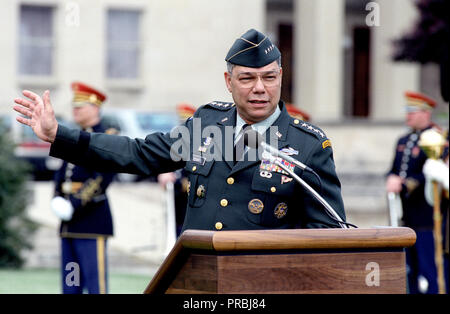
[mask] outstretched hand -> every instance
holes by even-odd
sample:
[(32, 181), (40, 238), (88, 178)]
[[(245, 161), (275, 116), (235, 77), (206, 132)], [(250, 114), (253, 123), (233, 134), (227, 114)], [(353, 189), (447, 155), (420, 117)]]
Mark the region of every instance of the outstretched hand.
[(387, 177), (386, 184), (386, 190), (387, 192), (400, 193), (402, 189), (403, 180), (400, 176), (392, 174), (391, 174)]
[(50, 93), (47, 89), (41, 98), (40, 96), (28, 90), (24, 90), (23, 95), (27, 98), (15, 98), (14, 101), (17, 105), (12, 108), (16, 111), (26, 117), (18, 116), (15, 119), (22, 124), (30, 126), (36, 135), (41, 139), (47, 142), (53, 143), (55, 139), (58, 125), (50, 100)]

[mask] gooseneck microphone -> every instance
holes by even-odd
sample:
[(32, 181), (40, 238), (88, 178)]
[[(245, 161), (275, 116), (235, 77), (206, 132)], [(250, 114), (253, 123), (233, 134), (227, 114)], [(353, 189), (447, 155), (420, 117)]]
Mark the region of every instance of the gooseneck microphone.
[(264, 141), (261, 134), (256, 131), (251, 129), (244, 133), (244, 141), (245, 145), (251, 147), (249, 148), (257, 149), (261, 147), (266, 151), (270, 153), (272, 156), (279, 157), (297, 166), (303, 170), (314, 171), (304, 164), (297, 160), (291, 157), (285, 153), (271, 146)]
[(264, 141), (262, 135), (254, 130), (250, 129), (243, 134), (245, 145), (257, 150), (260, 146), (264, 151), (262, 155), (262, 159), (267, 160), (283, 169), (292, 177), (303, 186), (325, 207), (327, 214), (341, 226), (341, 228), (347, 229), (348, 225), (355, 226), (344, 221), (337, 213), (316, 191), (297, 175), (288, 167), (281, 162), (280, 162), (279, 158), (283, 159), (299, 167), (300, 169), (310, 171), (318, 177), (320, 182), (319, 176), (309, 167), (299, 161), (280, 151), (276, 148), (271, 146)]
[(295, 165), (301, 169), (308, 171), (314, 175), (317, 179), (322, 190), (322, 185), (321, 180), (317, 173), (312, 169), (306, 165), (299, 161), (291, 157), (285, 153), (266, 143), (263, 139), (262, 135), (258, 132), (252, 129), (248, 129), (244, 134), (244, 144), (249, 147), (257, 150), (260, 147), (262, 147), (264, 151), (270, 153), (270, 155), (281, 158)]

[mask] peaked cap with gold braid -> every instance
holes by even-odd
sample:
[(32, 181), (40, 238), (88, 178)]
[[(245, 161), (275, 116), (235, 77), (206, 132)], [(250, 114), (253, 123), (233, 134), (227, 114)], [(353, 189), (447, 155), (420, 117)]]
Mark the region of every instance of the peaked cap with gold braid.
[(436, 101), (432, 99), (426, 95), (422, 93), (407, 91), (405, 94), (406, 102), (406, 106), (408, 111), (421, 110), (431, 110), (435, 108), (436, 106)]
[(86, 105), (88, 103), (96, 105), (101, 106), (106, 99), (106, 95), (91, 87), (83, 83), (79, 82), (72, 82), (71, 86), (74, 96), (72, 103), (73, 107), (78, 107)]

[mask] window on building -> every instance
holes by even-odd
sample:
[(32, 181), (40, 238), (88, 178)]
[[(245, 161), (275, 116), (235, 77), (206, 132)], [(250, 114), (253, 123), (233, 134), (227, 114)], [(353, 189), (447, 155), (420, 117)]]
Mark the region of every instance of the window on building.
[(109, 9), (107, 16), (107, 60), (106, 73), (108, 78), (127, 79), (137, 79), (139, 76), (139, 59), (140, 53), (139, 28), (140, 12), (132, 10), (125, 10)]
[(283, 100), (289, 103), (293, 103), (293, 82), (294, 78), (293, 59), (294, 58), (293, 54), (294, 34), (293, 36), (294, 28), (291, 23), (279, 23), (278, 26), (278, 36), (279, 40), (278, 44), (281, 54), (282, 65), (283, 73), (283, 81), (281, 93), (281, 96)]
[(370, 89), (370, 84), (369, 80), (370, 76), (370, 27), (360, 26), (353, 29), (353, 43), (354, 41), (353, 49), (353, 106), (352, 115), (356, 117), (368, 117), (370, 112), (370, 107), (369, 105), (370, 97), (369, 93)]
[(22, 5), (20, 8), (19, 46), (19, 59), (18, 70), (20, 75), (35, 75), (50, 76), (53, 71), (53, 57), (54, 43), (53, 20), (53, 8), (48, 6), (40, 6)]

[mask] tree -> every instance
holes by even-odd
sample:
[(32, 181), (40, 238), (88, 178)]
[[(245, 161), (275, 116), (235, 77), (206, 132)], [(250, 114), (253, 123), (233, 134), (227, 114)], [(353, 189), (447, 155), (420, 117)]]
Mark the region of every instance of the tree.
[(27, 197), (30, 193), (26, 188), (26, 183), (29, 175), (30, 167), (26, 163), (15, 158), (14, 153), (14, 145), (10, 140), (1, 124), (0, 127), (0, 267), (19, 267), (23, 265), (24, 261), (21, 255), (22, 249), (31, 249), (32, 245), (30, 240), (33, 233), (37, 227), (36, 223), (29, 219), (26, 214)]
[(400, 61), (415, 62), (423, 64), (428, 63), (437, 63), (440, 67), (441, 94), (444, 100), (448, 102), (450, 98), (449, 91), (449, 63), (450, 15), (450, 0), (417, 0), (416, 5), (420, 14), (419, 18), (411, 31), (400, 38), (394, 41), (395, 52), (393, 58), (396, 61)]

